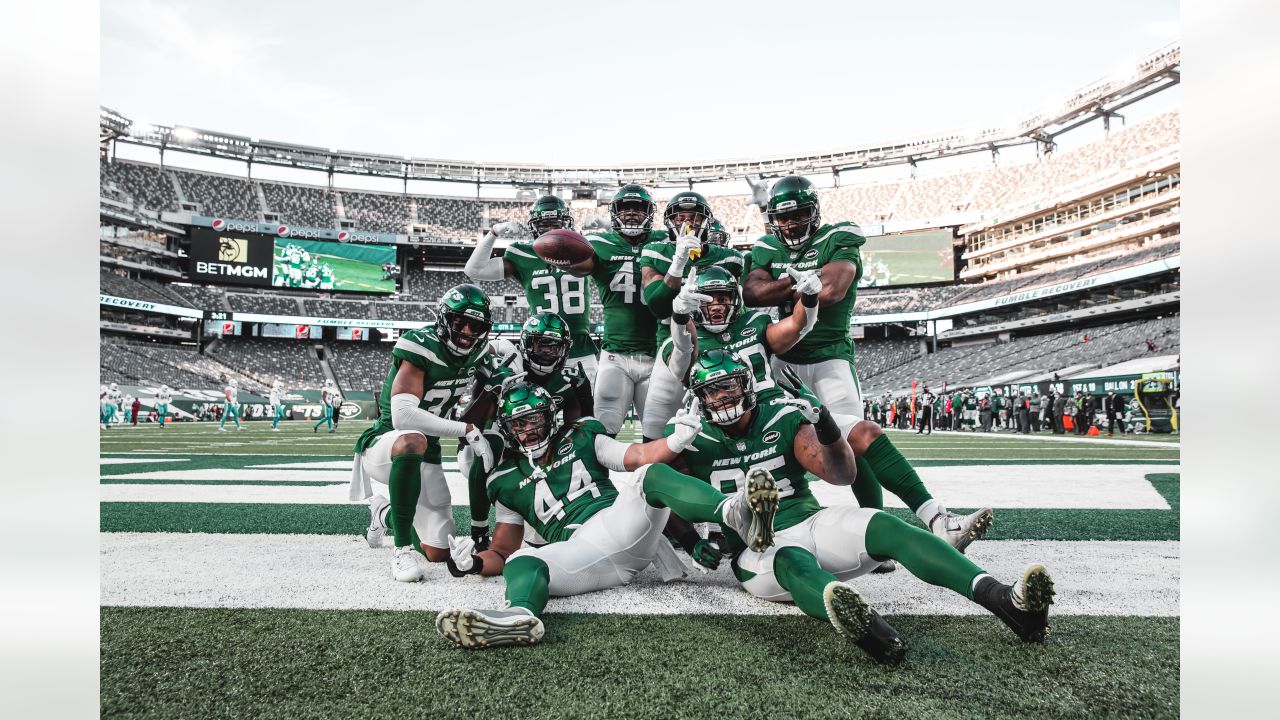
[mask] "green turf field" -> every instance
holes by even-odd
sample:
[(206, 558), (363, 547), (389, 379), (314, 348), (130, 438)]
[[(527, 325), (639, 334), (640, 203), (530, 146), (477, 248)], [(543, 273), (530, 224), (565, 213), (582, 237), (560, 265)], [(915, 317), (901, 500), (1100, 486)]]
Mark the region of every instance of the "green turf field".
[[(854, 579), (852, 584), (912, 642), (907, 663), (893, 670), (876, 666), (829, 627), (785, 605), (760, 601), (740, 591), (726, 567), (665, 585), (649, 569), (630, 587), (550, 601), (542, 646), (473, 652), (452, 649), (432, 629), (436, 611), (454, 606), (498, 606), (503, 593), (500, 578), (453, 578), (432, 565), (423, 584), (395, 583), (388, 574), (391, 548), (371, 549), (359, 536), (369, 519), (365, 507), (346, 502), (351, 444), (368, 423), (345, 421), (334, 434), (312, 433), (309, 423), (246, 423), (244, 432), (220, 432), (213, 423), (115, 428), (101, 433), (101, 696), (103, 717), (473, 717), (496, 713), (523, 717), (1173, 717), (1178, 714), (1179, 638), (1179, 448), (1176, 437), (1104, 438), (889, 432), (935, 494), (959, 511), (990, 502), (997, 522), (988, 538), (971, 546), (967, 555), (998, 577), (1008, 578), (1029, 561), (1043, 562), (1053, 574), (1058, 592), (1050, 641), (1041, 647), (1022, 643), (974, 604), (899, 572)], [(445, 444), (445, 467), (456, 504), (466, 500), (458, 491), (453, 443)], [(851, 502), (846, 489), (823, 486), (823, 503)], [(918, 522), (896, 499), (886, 496), (887, 511)], [(459, 503), (454, 516), (465, 523), (467, 509)]]

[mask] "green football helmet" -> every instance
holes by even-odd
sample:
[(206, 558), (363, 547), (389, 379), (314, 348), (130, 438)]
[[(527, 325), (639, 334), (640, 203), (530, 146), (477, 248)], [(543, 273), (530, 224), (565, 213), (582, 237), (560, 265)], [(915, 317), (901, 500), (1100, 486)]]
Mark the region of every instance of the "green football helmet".
[(541, 458), (546, 452), (559, 427), (554, 400), (546, 390), (534, 384), (522, 381), (510, 385), (502, 391), (498, 401), (497, 418), (498, 430), (508, 448), (535, 459)]
[(538, 198), (529, 211), (529, 223), (535, 238), (553, 229), (574, 229), (574, 219), (569, 208), (562, 199), (553, 195), (545, 195)]
[(821, 221), (818, 196), (812, 182), (801, 176), (786, 176), (777, 181), (772, 187), (765, 211), (765, 224), (770, 233), (786, 244), (791, 249), (799, 248), (813, 236), (821, 226)]
[(523, 324), (520, 336), (520, 351), (526, 368), (538, 375), (545, 376), (557, 371), (562, 367), (568, 356), (572, 342), (572, 332), (566, 322), (556, 313), (543, 311), (531, 315)]
[(708, 231), (707, 230), (706, 244), (727, 247), (729, 239), (729, 233), (718, 219), (712, 218)]
[(618, 190), (609, 206), (610, 217), (613, 230), (622, 235), (632, 242), (643, 241), (651, 229), (656, 206), (648, 190), (638, 184), (628, 184)]
[(485, 345), (492, 322), (489, 297), (481, 288), (472, 284), (460, 284), (445, 292), (438, 303), (436, 327), (439, 340), (456, 356), (468, 356)]
[(712, 296), (711, 300), (702, 302), (700, 308), (693, 316), (695, 324), (714, 333), (724, 332), (737, 317), (741, 309), (742, 303), (740, 287), (736, 278), (727, 270), (718, 266), (712, 266), (701, 271), (696, 278), (696, 292)]
[(664, 211), (663, 221), (668, 233), (669, 238), (673, 243), (682, 233), (683, 226), (687, 224), (691, 227), (692, 234), (698, 236), (705, 245), (712, 218), (712, 211), (708, 202), (701, 194), (690, 191), (676, 193), (668, 202)]
[(754, 374), (749, 366), (734, 353), (721, 349), (711, 349), (700, 354), (690, 371), (690, 387), (700, 402), (703, 417), (713, 423), (720, 425), (730, 425), (757, 406), (757, 397), (754, 386)]

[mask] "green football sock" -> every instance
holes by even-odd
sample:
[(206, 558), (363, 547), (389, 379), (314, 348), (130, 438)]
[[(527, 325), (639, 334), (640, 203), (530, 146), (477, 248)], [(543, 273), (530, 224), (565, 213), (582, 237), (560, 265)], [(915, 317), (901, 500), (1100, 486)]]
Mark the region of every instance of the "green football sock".
[(421, 488), (421, 466), (423, 459), (422, 454), (404, 454), (393, 457), (388, 479), (391, 522), (395, 547), (412, 545), (412, 525)]
[(883, 509), (883, 489), (870, 464), (863, 456), (855, 456), (857, 476), (852, 486), (853, 493), (860, 506), (866, 508)]
[(524, 555), (507, 562), (503, 570), (503, 575), (506, 585), (505, 593), (510, 607), (524, 607), (538, 617), (545, 608), (549, 595), (549, 569), (546, 563), (542, 560), (530, 555)]
[(829, 620), (823, 597), (824, 590), (829, 583), (838, 580), (835, 576), (820, 567), (814, 555), (799, 547), (787, 546), (777, 550), (774, 557), (774, 569), (775, 577), (779, 585), (791, 593), (793, 601), (807, 615), (823, 620)]
[[(932, 499), (916, 471), (885, 434), (881, 435), (870, 444), (865, 454), (865, 458), (879, 484), (902, 500), (913, 512), (926, 502)], [(862, 466), (858, 466), (861, 475)]]
[(656, 464), (648, 467), (643, 480), (643, 490), (647, 501), (652, 507), (667, 508), (688, 522), (708, 522), (725, 523), (719, 508), (727, 497), (703, 480), (683, 474), (664, 464)]
[(880, 512), (869, 521), (865, 536), (867, 554), (877, 559), (893, 559), (900, 563), (914, 576), (928, 583), (950, 589), (972, 600), (973, 579), (984, 571), (940, 537), (920, 528), (908, 524), (895, 516)]

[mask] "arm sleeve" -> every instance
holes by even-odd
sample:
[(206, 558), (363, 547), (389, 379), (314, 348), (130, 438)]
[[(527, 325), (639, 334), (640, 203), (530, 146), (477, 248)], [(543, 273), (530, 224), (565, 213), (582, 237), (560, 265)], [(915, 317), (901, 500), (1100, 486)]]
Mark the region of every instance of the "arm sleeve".
[(574, 386), (573, 390), (577, 400), (578, 405), (579, 417), (594, 416), (594, 400), (590, 381), (582, 377), (581, 381)]
[[(483, 468), (483, 463), (476, 463), (472, 462), (467, 472), (469, 507), (473, 526), (488, 525), (488, 517), (491, 504), (487, 494), (487, 475)], [(460, 467), (463, 453), (473, 453), (468, 446), (458, 453)], [(485, 439), (492, 447), (491, 436), (486, 433)], [(499, 445), (495, 450), (495, 459), (499, 456), (501, 450)]]
[(492, 252), (496, 237), (492, 232), (488, 232), (479, 242), (464, 266), (464, 272), (470, 279), (478, 281), (501, 281), (504, 277), (504, 261), (502, 257), (491, 257)]
[(399, 430), (417, 430), (430, 437), (460, 437), (466, 434), (466, 423), (446, 419), (418, 408), (419, 399), (409, 393), (401, 393), (391, 397), (391, 411), (393, 428)]
[(685, 323), (679, 323), (674, 316), (669, 321), (671, 330), (672, 346), (671, 356), (667, 361), (667, 366), (677, 379), (683, 379), (690, 366), (693, 354), (693, 339)]
[(594, 447), (598, 461), (603, 466), (611, 470), (622, 472), (626, 471), (624, 460), (625, 454), (630, 444), (618, 441), (604, 434), (597, 434), (594, 439)]
[(643, 295), (645, 303), (658, 318), (668, 318), (672, 313), (672, 302), (679, 292), (670, 287), (662, 280), (660, 275), (659, 279), (651, 282), (643, 288)]

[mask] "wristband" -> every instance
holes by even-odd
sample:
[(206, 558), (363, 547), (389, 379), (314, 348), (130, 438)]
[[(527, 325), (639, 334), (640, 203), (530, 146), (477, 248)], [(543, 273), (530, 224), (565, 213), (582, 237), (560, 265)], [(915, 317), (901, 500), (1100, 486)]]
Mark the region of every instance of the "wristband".
[(819, 415), (818, 420), (814, 425), (816, 436), (821, 445), (827, 446), (831, 445), (842, 439), (842, 434), (838, 425), (825, 406), (819, 409)]
[(473, 520), (471, 522), (471, 527), (474, 529), (483, 529), (487, 531), (489, 526), (487, 519), (483, 521)]
[(671, 317), (671, 321), (679, 325), (683, 325), (689, 322), (692, 316), (688, 315), (672, 313), (674, 314)]
[(819, 293), (814, 293), (812, 294), (801, 294), (801, 303), (807, 308), (813, 308), (818, 305)]
[(682, 548), (688, 555), (692, 556), (697, 545), (702, 539), (694, 527), (691, 524), (685, 531), (681, 533), (675, 538)]

